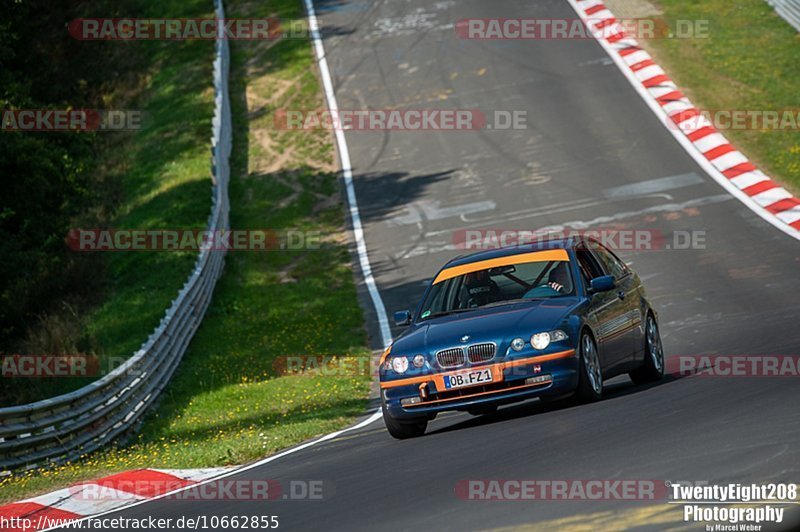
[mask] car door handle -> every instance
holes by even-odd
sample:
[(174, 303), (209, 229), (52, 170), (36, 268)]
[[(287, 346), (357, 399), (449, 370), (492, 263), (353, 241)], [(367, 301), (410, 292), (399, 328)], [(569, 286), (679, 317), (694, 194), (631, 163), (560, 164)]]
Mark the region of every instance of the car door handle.
[(624, 300), (626, 295), (624, 291), (623, 290), (619, 290), (621, 291), (618, 291), (618, 296), (620, 300)]

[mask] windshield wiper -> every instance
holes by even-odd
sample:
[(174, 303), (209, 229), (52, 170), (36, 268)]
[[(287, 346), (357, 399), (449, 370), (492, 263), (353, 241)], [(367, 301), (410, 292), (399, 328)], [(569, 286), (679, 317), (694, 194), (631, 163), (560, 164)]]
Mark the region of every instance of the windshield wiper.
[(525, 302), (545, 299), (547, 298), (516, 298), (518, 299), (513, 299), (495, 302), (480, 306), (458, 309), (452, 309), (450, 310), (437, 312), (426, 316), (419, 321), (422, 321), (433, 318), (445, 316), (451, 314), (460, 313), (494, 307), (521, 302)]
[(419, 321), (422, 321), (433, 318), (445, 316), (451, 314), (460, 313), (496, 307), (514, 303), (525, 302), (547, 299), (549, 299), (544, 297), (536, 297), (532, 298), (519, 298), (489, 303), (481, 306), (458, 309), (452, 309), (450, 310), (437, 312), (426, 316)]
[(501, 301), (490, 303), (476, 308), (487, 308), (501, 306), (508, 304), (512, 304), (514, 303), (531, 301), (540, 300), (546, 298), (537, 297), (539, 298), (519, 298)]

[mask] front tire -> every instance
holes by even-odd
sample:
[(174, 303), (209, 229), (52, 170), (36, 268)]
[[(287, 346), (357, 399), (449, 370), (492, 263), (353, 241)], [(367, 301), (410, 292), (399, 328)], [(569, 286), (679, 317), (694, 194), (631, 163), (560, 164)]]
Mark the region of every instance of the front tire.
[(593, 402), (601, 399), (603, 390), (603, 380), (602, 373), (597, 346), (593, 338), (588, 332), (584, 331), (581, 335), (579, 343), (579, 380), (576, 395), (578, 399), (584, 402)]
[(382, 407), (383, 418), (387, 429), (391, 436), (397, 439), (407, 439), (422, 436), (425, 432), (428, 423), (427, 419), (419, 421), (407, 422), (401, 422), (391, 416), (388, 412), (384, 401)]
[(645, 359), (641, 367), (629, 373), (629, 376), (635, 384), (643, 384), (660, 380), (663, 376), (664, 372), (664, 357), (660, 334), (656, 320), (652, 314), (648, 313), (645, 330)]

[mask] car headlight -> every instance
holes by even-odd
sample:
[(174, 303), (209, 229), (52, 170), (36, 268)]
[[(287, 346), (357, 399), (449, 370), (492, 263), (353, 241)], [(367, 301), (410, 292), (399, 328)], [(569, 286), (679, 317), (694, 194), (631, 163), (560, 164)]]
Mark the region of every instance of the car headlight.
[(412, 361), (414, 367), (419, 368), (423, 367), (425, 363), (425, 358), (423, 355), (419, 354), (415, 356), (414, 357)]
[(408, 360), (405, 356), (397, 356), (392, 359), (392, 368), (396, 373), (401, 374), (405, 373), (407, 370), (409, 365)]
[(531, 338), (531, 343), (532, 347), (539, 350), (543, 350), (547, 348), (551, 342), (550, 332), (544, 332), (535, 334)]
[(538, 333), (531, 336), (531, 346), (538, 350), (544, 350), (553, 342), (557, 342), (565, 340), (568, 338), (567, 334), (561, 330), (555, 330), (553, 331)]
[(518, 338), (513, 339), (511, 343), (511, 347), (516, 351), (520, 351), (525, 348), (525, 343), (524, 339), (518, 337)]

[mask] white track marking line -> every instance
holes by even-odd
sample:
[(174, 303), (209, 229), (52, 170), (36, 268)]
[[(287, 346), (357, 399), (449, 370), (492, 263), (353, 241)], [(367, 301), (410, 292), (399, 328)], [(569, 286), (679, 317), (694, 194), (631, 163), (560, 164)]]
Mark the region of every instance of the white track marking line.
[[(344, 132), (342, 128), (335, 128), (335, 137), (340, 158), (347, 196), (355, 241), (357, 246), (357, 252), (364, 279), (377, 315), (381, 337), (384, 348), (389, 346), (391, 342), (391, 333), (385, 307), (373, 276), (369, 259), (354, 186), (350, 157)], [(338, 110), (338, 104), (335, 94), (316, 15), (313, 5), (313, 0), (303, 0), (308, 14), (309, 27), (326, 98), (329, 110), (335, 115)]]
[[(568, 230), (586, 230), (598, 225), (607, 224), (644, 215), (665, 212), (677, 212), (687, 208), (710, 205), (725, 202), (734, 199), (729, 194), (721, 194), (713, 196), (709, 196), (692, 199), (682, 203), (670, 203), (657, 205), (638, 210), (631, 210), (607, 215), (603, 215), (590, 220), (575, 220), (559, 224), (539, 227), (536, 231), (543, 233), (548, 231), (561, 232)], [(465, 251), (464, 247), (459, 249), (455, 244), (444, 241), (435, 241), (430, 238), (430, 233), (425, 233), (424, 244), (418, 245), (403, 255), (395, 258), (406, 259), (422, 255), (451, 251)], [(511, 220), (527, 218), (527, 216), (520, 216)]]
[[(352, 179), (352, 170), (343, 131), (336, 129), (336, 138), (343, 169), (357, 247), (363, 273), (378, 315), (383, 344), (388, 346), (391, 341), (391, 335), (384, 305), (372, 275), (367, 255), (365, 242)], [(355, 425), (326, 435), (253, 463), (174, 491), (169, 492), (156, 497), (135, 502), (122, 508), (107, 511), (82, 518), (76, 521), (84, 521), (154, 501), (258, 467), (326, 441), (329, 441), (345, 433), (357, 430), (367, 426), (382, 418), (382, 414), (380, 410), (373, 413), (367, 418)], [(333, 112), (338, 108), (327, 63), (317, 20), (312, 0), (304, 0), (309, 20), (309, 26), (329, 107)], [(45, 530), (54, 530), (61, 527), (53, 527)]]
[(197, 482), (204, 480), (208, 478), (215, 477), (232, 469), (232, 467), (219, 467), (217, 468), (205, 468), (183, 469), (166, 469), (148, 468), (149, 470), (171, 475), (179, 479), (188, 481)]
[(603, 194), (607, 199), (628, 199), (682, 188), (705, 183), (705, 180), (697, 173), (692, 172), (688, 173), (670, 176), (604, 189)]
[(396, 216), (385, 221), (385, 224), (391, 227), (395, 226), (416, 224), (425, 220), (429, 221), (436, 220), (440, 220), (452, 217), (461, 217), (463, 220), (463, 216), (493, 210), (497, 207), (494, 201), (485, 201), (462, 204), (448, 207), (441, 207), (439, 200), (421, 200), (407, 205), (406, 206), (406, 213)]
[[(88, 515), (75, 521), (85, 521), (91, 518), (95, 518), (119, 511), (128, 509), (162, 499), (184, 491), (185, 491), (226, 478), (239, 473), (247, 471), (320, 443), (334, 439), (342, 434), (365, 427), (382, 418), (382, 413), (379, 411), (374, 413), (368, 418), (353, 426), (326, 435), (319, 438), (292, 448), (254, 463), (235, 469), (229, 471), (220, 475), (152, 498), (141, 500), (120, 508), (117, 508), (92, 515)], [(63, 528), (63, 525), (44, 529), (45, 531)]]
[[(782, 220), (761, 208), (752, 198), (737, 188), (715, 165), (711, 164), (686, 136), (671, 124), (671, 119), (664, 113), (660, 104), (651, 95), (625, 63), (612, 45), (603, 39), (595, 39), (607, 53), (618, 67), (621, 72), (652, 111), (675, 139), (705, 172), (729, 193), (740, 201), (753, 212), (767, 222), (792, 238), (800, 240), (800, 232), (783, 223)], [(577, 0), (567, 0), (581, 19), (592, 18), (595, 15), (586, 16)], [(739, 162), (749, 161), (737, 152), (732, 152), (743, 160)], [(728, 154), (715, 160), (716, 162), (732, 154)], [(735, 164), (731, 164), (725, 168), (729, 168)], [(728, 162), (728, 158), (723, 162)]]
[(94, 513), (113, 511), (134, 502), (144, 500), (144, 497), (131, 493), (111, 488), (107, 486), (99, 486), (89, 481), (78, 485), (53, 492), (33, 498), (24, 500), (18, 503), (32, 503), (82, 516)]

